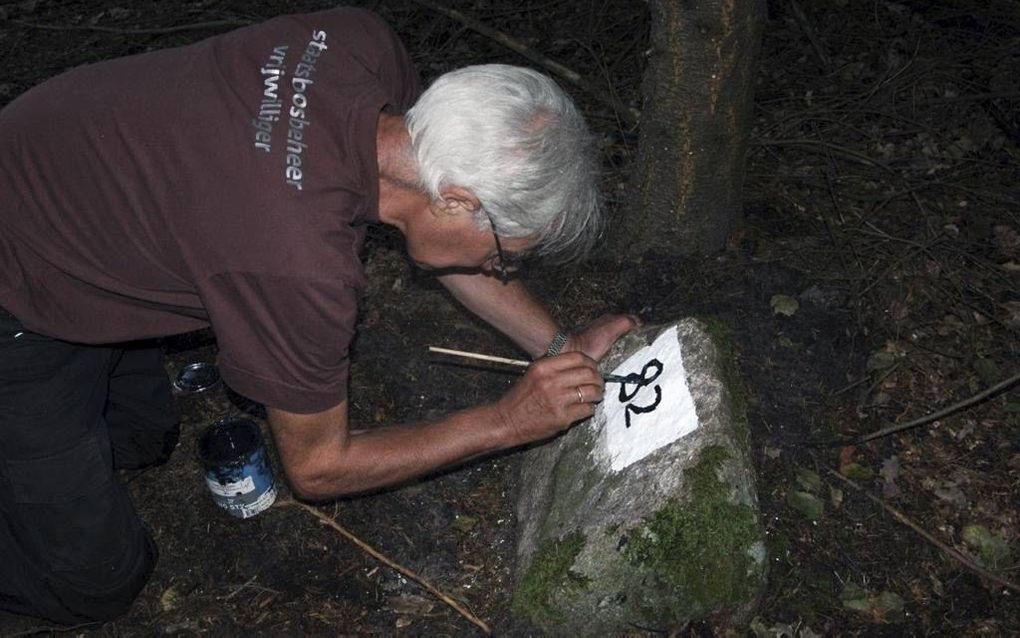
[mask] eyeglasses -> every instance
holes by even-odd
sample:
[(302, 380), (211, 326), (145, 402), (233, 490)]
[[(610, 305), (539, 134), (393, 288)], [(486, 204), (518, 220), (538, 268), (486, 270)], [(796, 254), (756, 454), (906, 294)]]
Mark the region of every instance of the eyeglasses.
[(496, 260), (492, 266), (497, 273), (500, 279), (504, 282), (509, 281), (510, 275), (520, 269), (523, 264), (523, 256), (510, 252), (504, 252), (496, 228), (494, 221), (488, 211), (484, 211), (488, 220), (489, 220), (495, 242), (497, 254)]

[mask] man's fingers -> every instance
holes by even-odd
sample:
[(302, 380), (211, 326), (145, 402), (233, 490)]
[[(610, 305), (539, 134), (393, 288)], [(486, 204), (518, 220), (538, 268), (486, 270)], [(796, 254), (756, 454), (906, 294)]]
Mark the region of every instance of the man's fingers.
[(588, 418), (594, 415), (597, 404), (589, 403), (585, 403), (581, 404), (574, 404), (565, 409), (567, 417), (566, 418), (572, 423)]
[(586, 354), (579, 351), (570, 351), (555, 356), (542, 358), (531, 364), (532, 368), (540, 368), (547, 369), (554, 372), (561, 372), (571, 368), (580, 367), (597, 368), (597, 362)]
[(582, 403), (600, 403), (604, 397), (604, 387), (599, 384), (579, 384), (566, 394), (566, 400), (569, 404), (571, 402)]

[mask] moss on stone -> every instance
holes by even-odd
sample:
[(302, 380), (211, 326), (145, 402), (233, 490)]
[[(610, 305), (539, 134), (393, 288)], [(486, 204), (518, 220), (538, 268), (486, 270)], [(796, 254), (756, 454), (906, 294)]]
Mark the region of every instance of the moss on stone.
[(730, 408), (736, 432), (742, 445), (750, 446), (750, 430), (747, 416), (748, 392), (739, 371), (738, 352), (728, 327), (721, 321), (715, 317), (702, 315), (696, 318), (703, 325), (719, 354), (721, 377), (728, 389), (731, 403)]
[(562, 615), (552, 599), (554, 593), (581, 589), (588, 585), (588, 579), (571, 570), (575, 560), (585, 543), (585, 538), (578, 531), (561, 539), (548, 541), (542, 544), (536, 552), (525, 574), (518, 582), (513, 592), (512, 607), (515, 614), (529, 618), (534, 622), (539, 623), (543, 620), (556, 620)]
[(643, 525), (635, 530), (624, 554), (632, 562), (652, 571), (662, 582), (673, 590), (672, 596), (676, 602), (673, 611), (677, 618), (696, 618), (713, 609), (742, 605), (753, 598), (758, 579), (750, 577), (761, 568), (748, 551), (760, 537), (757, 521), (751, 507), (730, 503), (729, 488), (717, 477), (721, 465), (728, 457), (726, 450), (718, 446), (704, 448), (698, 464), (686, 472), (691, 488), (691, 502), (682, 505), (672, 501), (646, 519)]

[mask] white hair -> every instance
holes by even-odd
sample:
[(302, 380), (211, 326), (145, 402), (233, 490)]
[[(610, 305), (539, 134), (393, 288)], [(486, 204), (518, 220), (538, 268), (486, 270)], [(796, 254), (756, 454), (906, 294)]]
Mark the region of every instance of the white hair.
[(406, 119), (423, 189), (438, 200), (443, 186), (458, 186), (470, 190), (482, 203), (476, 220), (480, 227), (489, 225), (485, 215), (489, 213), (499, 234), (511, 237), (538, 236), (534, 252), (563, 261), (585, 256), (602, 233), (604, 221), (597, 184), (597, 166), (590, 133), (572, 101), (553, 80), (529, 68), (495, 64), (466, 67), (440, 76), (407, 113)]

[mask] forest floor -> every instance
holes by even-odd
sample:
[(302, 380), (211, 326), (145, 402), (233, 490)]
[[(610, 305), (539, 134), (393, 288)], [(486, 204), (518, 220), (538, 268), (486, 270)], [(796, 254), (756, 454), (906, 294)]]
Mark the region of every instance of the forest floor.
[[(755, 126), (747, 168), (745, 229), (731, 237), (727, 250), (703, 259), (603, 254), (577, 267), (528, 273), (532, 287), (566, 326), (578, 326), (606, 311), (635, 312), (652, 324), (692, 315), (714, 315), (731, 330), (751, 398), (749, 415), (771, 566), (768, 587), (754, 621), (730, 634), (793, 637), (861, 635), (1020, 636), (1020, 396), (1015, 387), (982, 396), (1020, 371), (1020, 84), (1020, 18), (1014, 2), (800, 2), (771, 2), (757, 89)], [(473, 635), (479, 630), (423, 589), (372, 558), (302, 509), (276, 507), (242, 523), (218, 510), (205, 487), (194, 447), (201, 428), (224, 415), (259, 411), (221, 389), (178, 398), (185, 414), (182, 442), (169, 464), (124, 477), (162, 552), (156, 572), (129, 613), (115, 622), (68, 629), (0, 613), (0, 635), (63, 633), (92, 636), (179, 635)], [(512, 346), (455, 306), (433, 280), (408, 266), (399, 236), (378, 228), (370, 234), (364, 257), (369, 280), (353, 356), (351, 419), (362, 427), (425, 418), (499, 397), (513, 378), (441, 364), (426, 356), (433, 343), (518, 357)], [(509, 617), (514, 519), (511, 507), (517, 457), (509, 453), (398, 489), (323, 506), (319, 511), (462, 602), (500, 634), (525, 634)], [(258, 21), (283, 12), (283, 3), (219, 0), (33, 0), (0, 3), (1, 104), (49, 77), (77, 65), (182, 44), (223, 31), (223, 26), (168, 28), (224, 20)], [(599, 98), (610, 95), (638, 108), (648, 28), (644, 2), (505, 2), (447, 3), (590, 78), (599, 97), (566, 85), (583, 107), (605, 153), (605, 190), (614, 219), (620, 219), (639, 131), (624, 128)], [(372, 2), (403, 38), (427, 81), (449, 68), (480, 62), (528, 63), (499, 44), (415, 2)], [(205, 333), (167, 342), (169, 374), (192, 361), (215, 361), (215, 342)], [(930, 415), (939, 418), (856, 445), (862, 435)], [(286, 2), (286, 12), (327, 8), (330, 2)], [(721, 630), (704, 623), (686, 627), (680, 635), (710, 635)]]

